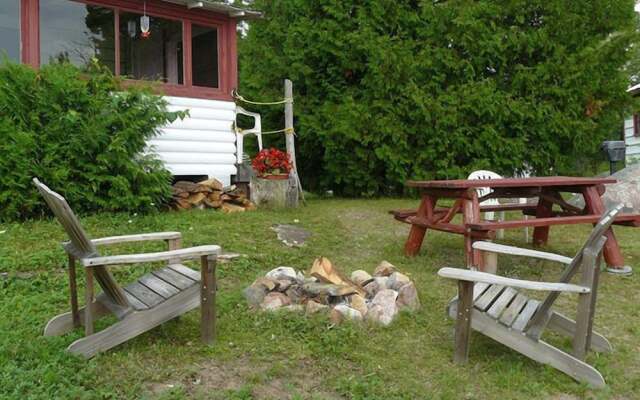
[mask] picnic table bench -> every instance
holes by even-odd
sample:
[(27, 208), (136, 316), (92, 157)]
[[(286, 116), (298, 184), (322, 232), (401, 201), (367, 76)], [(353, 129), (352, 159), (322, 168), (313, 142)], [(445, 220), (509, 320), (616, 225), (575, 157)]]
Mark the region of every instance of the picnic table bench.
[[(533, 241), (535, 245), (547, 244), (550, 226), (555, 225), (588, 224), (596, 224), (605, 211), (601, 197), (605, 190), (605, 185), (615, 183), (615, 178), (588, 178), (556, 176), (552, 177), (513, 178), (482, 180), (456, 180), (408, 181), (407, 186), (419, 189), (421, 193), (421, 200), (419, 208), (414, 210), (396, 210), (390, 211), (398, 221), (411, 224), (411, 229), (405, 245), (405, 255), (414, 256), (420, 251), (427, 229), (430, 229), (464, 235), (466, 259), (467, 265), (483, 270), (483, 261), (479, 251), (473, 249), (473, 241), (494, 238), (496, 230), (529, 227), (534, 227)], [(611, 272), (630, 272), (630, 267), (624, 265), (624, 260), (612, 228), (605, 233), (607, 241), (604, 247), (604, 257)], [(481, 213), (490, 211), (518, 211), (536, 218), (504, 221), (486, 221), (481, 219)], [(496, 199), (515, 198), (537, 199), (537, 202), (492, 205), (483, 207), (480, 202), (492, 198)], [(640, 227), (640, 214), (627, 214), (621, 213), (616, 216), (614, 224), (628, 226)], [(585, 206), (581, 208), (569, 203), (563, 199), (561, 193), (582, 194)], [(451, 207), (436, 207), (438, 199), (450, 199), (454, 201)], [(492, 192), (479, 198), (476, 189), (480, 187), (489, 187)], [(463, 214), (462, 223), (451, 222), (457, 214)]]

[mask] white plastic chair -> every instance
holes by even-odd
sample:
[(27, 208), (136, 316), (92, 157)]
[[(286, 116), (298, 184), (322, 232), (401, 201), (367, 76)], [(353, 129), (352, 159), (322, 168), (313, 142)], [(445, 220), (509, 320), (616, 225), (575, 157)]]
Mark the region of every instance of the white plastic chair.
[(236, 115), (240, 114), (255, 118), (254, 119), (254, 127), (250, 129), (242, 130), (244, 129), (235, 128), (236, 136), (236, 145), (237, 151), (236, 155), (237, 159), (236, 163), (240, 164), (244, 161), (243, 152), (243, 143), (244, 135), (253, 134), (257, 137), (259, 150), (263, 150), (262, 138), (261, 119), (261, 115), (258, 113), (248, 111), (243, 108), (239, 106), (236, 106)]
[[(468, 177), (469, 180), (475, 180), (479, 179), (483, 180), (492, 179), (502, 179), (502, 176), (492, 171), (484, 170), (478, 170), (471, 173)], [(479, 197), (485, 196), (492, 192), (489, 187), (481, 187), (475, 189)], [(488, 199), (480, 203), (484, 205), (500, 205), (499, 201), (496, 199)], [(494, 212), (485, 212), (485, 220), (494, 220), (495, 216)], [(504, 237), (504, 230), (501, 229), (496, 232), (496, 238), (501, 239)], [(498, 221), (504, 221), (505, 217), (504, 211), (499, 211)], [(525, 241), (529, 242), (528, 228), (525, 227)], [(527, 198), (520, 198), (518, 203), (523, 204), (527, 202)], [(524, 219), (527, 219), (526, 215)]]

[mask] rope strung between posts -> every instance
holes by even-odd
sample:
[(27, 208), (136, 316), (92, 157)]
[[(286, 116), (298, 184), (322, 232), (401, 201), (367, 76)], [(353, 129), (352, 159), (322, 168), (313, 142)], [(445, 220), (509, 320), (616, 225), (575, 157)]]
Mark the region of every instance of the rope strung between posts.
[(260, 102), (248, 100), (246, 99), (238, 93), (236, 89), (235, 88), (232, 92), (232, 97), (236, 100), (244, 102), (249, 104), (260, 105), (278, 105), (288, 103), (293, 103), (293, 99), (291, 98), (286, 98), (282, 100), (271, 102)]
[[(285, 128), (283, 129), (271, 131), (265, 131), (259, 133), (262, 135), (276, 134), (279, 133), (292, 134), (297, 137), (293, 128)], [(240, 128), (236, 128), (236, 132), (242, 134), (244, 134), (245, 130)]]

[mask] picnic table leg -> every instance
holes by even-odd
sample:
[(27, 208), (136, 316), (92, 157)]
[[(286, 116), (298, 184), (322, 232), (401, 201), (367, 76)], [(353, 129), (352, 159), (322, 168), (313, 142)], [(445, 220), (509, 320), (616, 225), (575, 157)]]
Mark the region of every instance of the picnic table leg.
[[(550, 226), (542, 226), (540, 227), (535, 227), (533, 234), (533, 244), (536, 246), (540, 246), (546, 244), (548, 240)], [(553, 203), (546, 199), (539, 197), (536, 212), (536, 218), (543, 218), (552, 216), (552, 211)]]
[[(415, 225), (412, 224), (408, 238), (405, 244), (404, 252), (406, 256), (416, 256), (420, 250), (422, 244), (426, 233), (426, 228)], [(437, 202), (437, 198), (428, 194), (423, 194), (421, 202), (417, 212), (416, 217), (429, 220), (433, 217), (433, 211)]]
[[(626, 274), (631, 273), (631, 266), (624, 266), (624, 259), (615, 236), (612, 228), (609, 228), (604, 235), (607, 239), (603, 248), (603, 254), (608, 267), (608, 271), (613, 273)], [(600, 194), (597, 187), (592, 186), (584, 188), (583, 194), (587, 211), (592, 214), (601, 215), (606, 211), (602, 201)]]
[[(476, 191), (472, 189), (468, 193), (469, 198), (463, 199), (463, 221), (466, 228), (467, 224), (480, 222), (480, 207)], [(466, 230), (464, 237), (465, 245), (466, 263), (468, 268), (474, 267), (481, 271), (484, 271), (484, 263), (481, 251), (473, 249), (473, 242), (476, 240), (471, 236), (471, 232), (467, 227)]]

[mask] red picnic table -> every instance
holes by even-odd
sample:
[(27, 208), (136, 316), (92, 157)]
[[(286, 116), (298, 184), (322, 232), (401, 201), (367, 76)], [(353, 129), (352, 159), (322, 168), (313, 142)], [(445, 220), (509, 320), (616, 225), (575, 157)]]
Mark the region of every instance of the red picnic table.
[[(547, 244), (550, 225), (565, 225), (585, 223), (595, 224), (599, 219), (605, 210), (601, 197), (605, 190), (605, 185), (615, 183), (616, 179), (606, 178), (554, 177), (513, 178), (478, 180), (457, 180), (407, 181), (406, 186), (417, 188), (421, 191), (421, 202), (418, 210), (395, 210), (391, 212), (397, 220), (411, 224), (411, 229), (405, 245), (405, 255), (414, 256), (419, 252), (427, 230), (430, 229), (464, 235), (466, 259), (467, 265), (483, 270), (483, 261), (480, 251), (472, 248), (474, 240), (493, 239), (496, 230), (527, 227), (534, 227), (533, 240), (535, 245)], [(606, 233), (607, 240), (603, 253), (610, 270), (614, 272), (630, 272), (630, 267), (624, 265), (624, 260), (613, 230), (609, 229)], [(485, 221), (481, 219), (481, 212), (516, 210), (536, 218), (504, 221)], [(538, 198), (537, 203), (503, 204), (487, 206), (479, 205), (484, 200), (502, 198)], [(619, 214), (613, 224), (640, 227), (640, 214)], [(584, 197), (585, 208), (577, 207), (566, 202), (561, 196), (562, 192), (580, 194)], [(452, 207), (436, 207), (437, 199), (454, 199)], [(493, 191), (482, 197), (478, 196), (476, 188), (489, 187)], [(462, 223), (451, 222), (457, 213), (463, 213)]]

